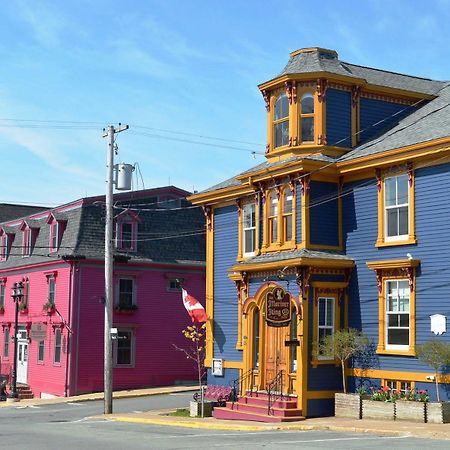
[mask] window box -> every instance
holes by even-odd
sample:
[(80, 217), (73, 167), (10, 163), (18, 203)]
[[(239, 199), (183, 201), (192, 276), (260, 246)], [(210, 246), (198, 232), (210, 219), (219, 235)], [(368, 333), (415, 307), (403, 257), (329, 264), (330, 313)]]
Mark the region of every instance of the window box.
[(362, 418), (365, 419), (388, 420), (394, 420), (395, 414), (395, 402), (375, 401), (377, 400), (362, 399)]
[(55, 304), (51, 302), (48, 302), (43, 305), (43, 311), (49, 315), (55, 313)]
[(426, 416), (426, 403), (418, 401), (398, 400), (395, 403), (395, 419), (415, 422), (424, 423)]
[(341, 393), (335, 393), (335, 416), (337, 417), (358, 419), (362, 419), (362, 399), (361, 395), (351, 393), (347, 394)]
[(0, 314), (4, 314), (5, 310), (4, 306), (0, 306)]
[(450, 402), (430, 402), (426, 404), (426, 415), (428, 423), (450, 423)]
[(134, 304), (130, 305), (125, 305), (127, 304), (121, 305), (120, 304), (115, 307), (115, 312), (119, 313), (120, 314), (133, 314), (138, 308), (138, 306)]

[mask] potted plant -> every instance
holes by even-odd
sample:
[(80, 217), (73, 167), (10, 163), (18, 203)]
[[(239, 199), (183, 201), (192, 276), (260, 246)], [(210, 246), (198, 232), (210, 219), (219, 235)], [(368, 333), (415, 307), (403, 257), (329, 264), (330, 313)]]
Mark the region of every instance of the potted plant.
[(29, 313), (28, 312), (28, 304), (26, 302), (23, 302), (19, 303), (19, 312), (23, 314)]
[(352, 357), (364, 350), (369, 342), (367, 337), (357, 330), (350, 328), (336, 331), (333, 335), (326, 336), (319, 344), (316, 355), (326, 355), (332, 358), (339, 360), (341, 366), (342, 372), (343, 393), (335, 393), (335, 417), (345, 417), (361, 419), (362, 396), (363, 392), (362, 390), (356, 393), (347, 394), (347, 385), (345, 373), (345, 366), (347, 361)]
[(202, 381), (205, 373), (204, 361), (205, 353), (205, 346), (206, 324), (192, 323), (194, 324), (182, 330), (183, 336), (193, 345), (188, 348), (181, 348), (173, 344), (172, 344), (176, 350), (181, 351), (186, 355), (186, 358), (192, 360), (195, 364), (197, 371), (198, 378), (199, 394), (195, 397), (201, 400), (194, 400), (190, 402), (190, 413), (191, 417), (210, 417), (212, 414), (212, 402), (203, 400), (203, 385)]
[(424, 423), (426, 420), (426, 406), (429, 399), (427, 390), (412, 390), (407, 392), (404, 394), (398, 393), (399, 397), (395, 403), (395, 420), (403, 420)]
[(432, 339), (417, 347), (417, 357), (423, 362), (434, 369), (434, 374), (433, 378), (435, 382), (437, 402), (428, 402), (426, 412), (427, 422), (434, 423), (450, 423), (450, 402), (441, 402), (439, 391), (439, 372), (443, 370), (446, 366), (450, 365), (450, 343), (435, 339)]
[(372, 388), (372, 393), (369, 399), (362, 399), (362, 418), (367, 419), (371, 419), (394, 420), (395, 416), (395, 402), (399, 397), (398, 391), (393, 391), (387, 386), (383, 386), (378, 389)]
[(55, 305), (53, 302), (47, 301), (43, 306), (43, 311), (49, 315), (55, 312)]

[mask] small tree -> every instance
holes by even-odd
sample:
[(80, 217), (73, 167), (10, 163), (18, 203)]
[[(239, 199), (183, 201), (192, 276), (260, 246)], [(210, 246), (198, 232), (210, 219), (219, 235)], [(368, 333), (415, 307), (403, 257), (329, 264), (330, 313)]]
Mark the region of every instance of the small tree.
[(442, 341), (436, 339), (432, 339), (417, 347), (417, 357), (423, 362), (434, 369), (434, 375), (437, 398), (438, 403), (440, 400), (438, 382), (438, 375), (439, 371), (450, 364), (450, 343)]
[(347, 389), (345, 373), (345, 362), (351, 357), (361, 352), (369, 343), (369, 339), (356, 329), (348, 329), (338, 330), (332, 335), (325, 336), (320, 342), (315, 356), (324, 355), (329, 356), (339, 360), (341, 364), (343, 387), (344, 393), (347, 393)]
[(205, 352), (205, 345), (206, 323), (200, 324), (195, 322), (194, 324), (185, 328), (182, 332), (184, 336), (192, 345), (188, 348), (181, 348), (174, 344), (172, 344), (175, 349), (184, 353), (187, 359), (194, 361), (197, 370), (199, 389), (201, 393), (202, 385), (202, 379), (205, 372), (204, 362)]

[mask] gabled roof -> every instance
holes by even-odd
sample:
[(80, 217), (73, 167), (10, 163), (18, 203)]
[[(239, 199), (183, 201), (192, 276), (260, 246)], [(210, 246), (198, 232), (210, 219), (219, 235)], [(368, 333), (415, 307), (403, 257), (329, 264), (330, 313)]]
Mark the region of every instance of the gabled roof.
[(366, 67), (348, 63), (338, 59), (338, 54), (332, 50), (317, 48), (311, 48), (309, 49), (301, 49), (291, 53), (290, 59), (285, 67), (277, 77), (290, 74), (296, 74), (325, 72), (357, 79), (362, 79), (372, 85), (381, 86), (425, 94), (430, 95), (434, 95), (444, 84), (444, 82), (421, 77), (417, 77), (379, 69)]

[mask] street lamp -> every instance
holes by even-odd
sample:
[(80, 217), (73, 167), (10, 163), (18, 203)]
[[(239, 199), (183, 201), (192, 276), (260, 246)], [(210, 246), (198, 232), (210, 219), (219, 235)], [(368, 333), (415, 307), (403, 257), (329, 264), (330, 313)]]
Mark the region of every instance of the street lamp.
[(12, 287), (11, 296), (15, 304), (15, 313), (14, 336), (14, 356), (12, 376), (12, 385), (10, 397), (13, 401), (18, 401), (17, 386), (17, 362), (18, 324), (19, 305), (22, 301), (24, 296), (24, 286), (22, 282), (15, 282)]

